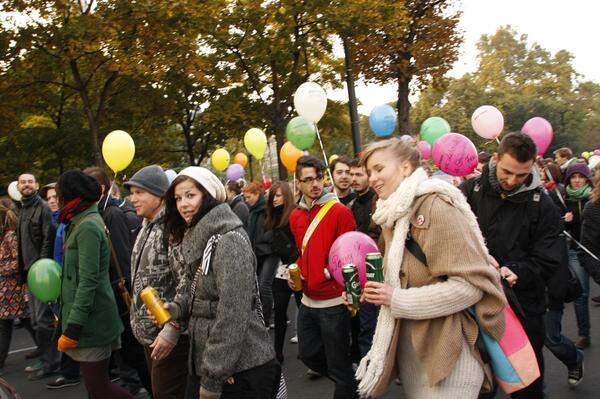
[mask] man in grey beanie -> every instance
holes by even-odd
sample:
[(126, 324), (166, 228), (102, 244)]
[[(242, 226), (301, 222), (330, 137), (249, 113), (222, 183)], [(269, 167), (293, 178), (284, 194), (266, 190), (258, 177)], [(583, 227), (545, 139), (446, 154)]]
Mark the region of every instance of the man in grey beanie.
[(167, 176), (160, 166), (152, 165), (142, 168), (124, 185), (131, 190), (132, 199), (137, 215), (145, 218), (133, 249), (131, 265), (132, 271), (132, 293), (131, 326), (136, 339), (144, 346), (148, 368), (152, 384), (152, 395), (154, 399), (180, 398), (184, 396), (187, 377), (187, 368), (179, 366), (187, 363), (189, 340), (187, 335), (181, 335), (182, 327), (175, 322), (169, 322), (158, 328), (152, 321), (140, 296), (141, 291), (147, 287), (154, 287), (164, 302), (175, 302), (176, 292), (184, 292), (186, 286), (184, 270), (173, 268), (174, 263), (169, 261), (169, 239), (165, 234), (164, 202), (163, 197), (170, 185)]

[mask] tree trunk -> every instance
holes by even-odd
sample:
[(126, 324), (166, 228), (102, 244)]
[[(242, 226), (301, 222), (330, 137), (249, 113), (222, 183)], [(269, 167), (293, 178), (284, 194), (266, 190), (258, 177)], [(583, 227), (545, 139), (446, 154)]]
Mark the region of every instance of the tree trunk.
[(357, 109), (357, 101), (355, 91), (355, 86), (353, 70), (353, 64), (350, 50), (350, 46), (347, 39), (343, 37), (343, 41), (345, 60), (345, 64), (346, 80), (349, 100), (348, 104), (349, 106), (353, 146), (355, 157), (361, 150), (361, 142), (359, 124), (359, 119)]
[(194, 146), (193, 141), (191, 135), (191, 127), (186, 124), (181, 124), (185, 140), (186, 146), (186, 151), (190, 165), (196, 165), (195, 161)]
[(278, 168), (279, 180), (286, 181), (288, 177), (288, 172), (287, 170), (281, 161), (280, 156), (280, 151), (285, 141), (285, 123), (284, 116), (279, 113), (275, 114), (274, 126), (276, 137), (277, 156), (278, 164)]
[(399, 131), (400, 135), (411, 135), (410, 116), (410, 108), (411, 106), (409, 100), (409, 88), (410, 78), (405, 77), (402, 73), (398, 72), (398, 96), (397, 103), (398, 119)]
[(82, 99), (84, 111), (89, 125), (91, 142), (91, 160), (93, 164), (99, 167), (103, 167), (103, 159), (100, 151), (99, 136), (98, 116), (102, 115), (103, 107), (109, 87), (116, 78), (116, 73), (113, 73), (105, 83), (97, 112), (94, 114), (92, 103), (88, 94), (86, 85), (81, 76), (76, 60), (69, 60), (70, 68), (75, 82), (77, 86), (77, 91)]

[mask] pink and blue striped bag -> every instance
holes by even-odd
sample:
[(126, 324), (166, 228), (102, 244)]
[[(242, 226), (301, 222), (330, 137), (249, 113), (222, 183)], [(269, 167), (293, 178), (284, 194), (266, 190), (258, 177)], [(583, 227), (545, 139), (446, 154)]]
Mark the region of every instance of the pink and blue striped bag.
[[(504, 311), (505, 315), (505, 329), (504, 336), (498, 341), (480, 327), (479, 331), (493, 371), (496, 380), (501, 389), (507, 394), (518, 391), (528, 386), (540, 377), (540, 371), (534, 351), (522, 325), (521, 322), (509, 304), (507, 304)], [(470, 309), (471, 316), (474, 316), (473, 309)]]

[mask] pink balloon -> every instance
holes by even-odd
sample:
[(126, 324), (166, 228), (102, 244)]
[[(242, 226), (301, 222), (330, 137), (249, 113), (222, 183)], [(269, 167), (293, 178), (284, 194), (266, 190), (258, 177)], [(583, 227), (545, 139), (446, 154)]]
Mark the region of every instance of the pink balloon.
[(417, 148), (421, 154), (422, 159), (425, 160), (429, 160), (429, 159), (431, 155), (431, 147), (429, 143), (423, 140), (417, 143)]
[(595, 155), (596, 155), (600, 156), (600, 149), (596, 149), (593, 153)]
[(457, 133), (448, 133), (437, 140), (434, 144), (432, 154), (435, 164), (444, 172), (453, 176), (465, 176), (472, 173), (476, 168), (478, 161), (478, 155), (475, 145), (466, 137)]
[(344, 234), (337, 238), (330, 249), (329, 256), (328, 269), (331, 275), (339, 284), (343, 286), (342, 268), (349, 263), (353, 263), (358, 270), (361, 287), (364, 287), (366, 280), (366, 271), (365, 258), (368, 253), (379, 252), (379, 249), (373, 239), (364, 233), (353, 231)]
[(550, 145), (552, 141), (553, 137), (553, 130), (551, 125), (546, 119), (539, 117), (535, 117), (528, 120), (524, 125), (521, 130), (525, 134), (531, 137), (536, 144), (537, 145), (538, 155), (542, 156), (546, 151)]
[(471, 120), (474, 131), (480, 136), (487, 139), (496, 139), (501, 133), (504, 126), (504, 119), (502, 113), (496, 108), (490, 105), (483, 105), (476, 109), (473, 114)]

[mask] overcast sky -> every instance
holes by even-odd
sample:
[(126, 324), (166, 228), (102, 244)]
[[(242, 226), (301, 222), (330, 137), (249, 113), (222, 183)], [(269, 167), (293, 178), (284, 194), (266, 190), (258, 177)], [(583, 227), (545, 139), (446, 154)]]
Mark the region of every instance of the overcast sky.
[[(493, 34), (499, 26), (510, 24), (521, 34), (527, 34), (530, 42), (536, 42), (553, 53), (561, 49), (566, 49), (574, 55), (574, 67), (586, 79), (600, 82), (600, 0), (462, 0), (462, 7), (463, 14), (460, 26), (464, 33), (464, 41), (459, 58), (449, 76), (458, 76), (476, 69), (476, 59), (477, 53), (476, 44), (482, 34)], [(356, 89), (359, 100), (363, 105), (359, 109), (361, 113), (368, 114), (374, 106), (396, 100), (396, 86), (392, 84), (383, 86), (358, 83)], [(331, 98), (347, 101), (347, 92), (343, 89), (330, 93)]]

